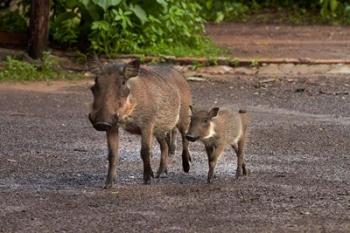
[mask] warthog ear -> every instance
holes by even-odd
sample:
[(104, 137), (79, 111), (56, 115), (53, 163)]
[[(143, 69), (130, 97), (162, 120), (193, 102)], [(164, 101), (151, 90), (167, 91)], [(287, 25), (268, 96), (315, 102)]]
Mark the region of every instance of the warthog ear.
[(94, 57), (89, 57), (88, 60), (88, 66), (90, 71), (95, 74), (98, 74), (102, 72), (103, 65), (99, 59), (99, 58), (95, 52), (93, 56)]
[(99, 58), (95, 52), (94, 55), (95, 63), (100, 70), (101, 71), (103, 66)]
[(137, 58), (136, 60), (134, 60), (125, 65), (123, 71), (124, 77), (127, 79), (137, 76), (139, 74), (140, 66), (140, 62)]
[(216, 117), (219, 111), (219, 108), (217, 107), (212, 108), (209, 112), (209, 117), (211, 118)]
[(189, 107), (192, 115), (194, 112), (196, 112), (196, 110), (193, 105), (189, 105)]

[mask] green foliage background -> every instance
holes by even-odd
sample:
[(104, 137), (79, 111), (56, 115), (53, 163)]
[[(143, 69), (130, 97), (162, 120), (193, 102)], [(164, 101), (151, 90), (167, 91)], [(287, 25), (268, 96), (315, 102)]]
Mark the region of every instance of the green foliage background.
[(265, 18), (257, 17), (260, 20), (269, 22), (273, 21), (274, 22), (278, 21), (286, 23), (298, 24), (307, 23), (318, 24), (322, 23), (329, 24), (350, 24), (350, 0), (265, 0), (214, 0), (195, 0), (203, 7), (201, 14), (206, 20), (218, 22), (230, 20), (241, 21), (247, 21), (251, 15), (265, 16)]
[[(335, 23), (350, 24), (350, 0), (344, 0), (210, 0), (52, 0), (51, 6), (50, 33), (50, 41), (62, 47), (76, 46), (82, 49), (111, 56), (122, 53), (132, 53), (154, 55), (197, 55), (216, 56), (222, 52), (217, 48), (204, 36), (204, 23), (208, 21), (219, 22), (231, 20), (238, 21), (248, 21), (255, 17), (258, 22), (272, 21), (276, 23), (276, 19), (289, 23)], [(28, 24), (28, 12), (31, 0), (12, 0), (18, 4), (16, 11), (0, 11), (0, 30), (15, 31), (26, 31)]]
[(167, 54), (185, 55), (186, 54), (197, 55), (199, 50), (201, 54), (207, 53), (212, 54), (219, 51), (213, 47), (207, 39), (203, 37), (204, 27), (204, 20), (200, 14), (201, 6), (194, 1), (162, 0), (150, 0), (146, 1), (132, 0), (55, 0), (53, 7), (54, 12), (50, 29), (53, 40), (61, 44), (73, 44), (78, 42), (84, 44), (89, 44), (91, 51), (113, 55), (119, 53)]

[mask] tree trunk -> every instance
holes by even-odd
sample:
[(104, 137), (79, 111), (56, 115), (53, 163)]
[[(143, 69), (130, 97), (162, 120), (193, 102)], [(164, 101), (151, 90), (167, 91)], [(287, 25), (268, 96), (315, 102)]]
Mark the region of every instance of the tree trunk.
[(46, 48), (48, 41), (48, 35), (49, 15), (50, 11), (49, 0), (32, 0), (31, 13), (30, 24), (30, 28), (28, 46), (28, 52), (31, 57), (35, 59), (41, 58), (43, 52)]

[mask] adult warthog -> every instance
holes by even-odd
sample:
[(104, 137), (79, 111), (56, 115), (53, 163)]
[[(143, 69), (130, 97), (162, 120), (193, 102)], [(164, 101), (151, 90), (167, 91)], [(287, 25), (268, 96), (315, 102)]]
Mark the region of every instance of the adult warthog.
[(131, 133), (141, 135), (141, 157), (143, 161), (144, 168), (143, 177), (145, 184), (149, 184), (152, 176), (154, 177), (150, 162), (151, 148), (154, 135), (160, 145), (161, 153), (160, 165), (156, 177), (159, 177), (163, 172), (167, 174), (167, 159), (169, 152), (169, 147), (173, 149), (175, 137), (174, 136), (176, 128), (181, 132), (183, 147), (182, 158), (184, 171), (188, 172), (190, 167), (189, 162), (191, 158), (188, 149), (188, 142), (185, 136), (189, 126), (190, 118), (191, 92), (188, 84), (184, 78), (180, 73), (168, 66), (140, 66), (138, 59), (123, 65), (117, 64), (107, 64), (100, 67), (100, 71), (95, 79), (95, 83), (91, 88), (94, 97), (91, 111), (89, 115), (89, 119), (96, 130), (101, 131), (106, 131), (109, 153), (108, 157), (109, 163), (108, 171), (105, 188), (111, 188), (114, 182), (116, 175), (116, 167), (118, 159), (119, 135), (119, 126)]

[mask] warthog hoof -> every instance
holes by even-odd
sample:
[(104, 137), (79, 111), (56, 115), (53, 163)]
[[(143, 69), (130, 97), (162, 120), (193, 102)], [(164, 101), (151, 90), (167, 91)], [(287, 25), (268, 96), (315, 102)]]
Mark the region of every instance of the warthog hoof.
[(160, 178), (160, 176), (164, 173), (167, 178), (168, 173), (167, 169), (161, 169), (159, 170), (158, 170), (155, 178)]
[(143, 175), (144, 183), (145, 184), (151, 184), (151, 178), (154, 178), (154, 174), (152, 170), (151, 169), (148, 171), (144, 172), (144, 177)]
[(246, 168), (245, 163), (242, 167), (243, 172), (243, 176), (245, 176), (250, 175), (250, 171), (247, 169)]
[(191, 157), (188, 151), (184, 150), (182, 154), (182, 159), (183, 171), (186, 173), (188, 173), (190, 169), (190, 165), (189, 162), (191, 162)]
[(207, 183), (210, 184), (212, 183), (212, 178), (208, 177), (207, 179)]
[(244, 176), (250, 175), (250, 171), (247, 169), (246, 168), (244, 165), (242, 169), (238, 168), (237, 167), (236, 174), (236, 179), (237, 179), (241, 176), (243, 175)]
[(241, 175), (242, 177), (242, 172), (240, 168), (237, 168), (236, 171), (236, 179), (238, 179)]
[(113, 183), (107, 183), (109, 184), (106, 183), (104, 187), (104, 189), (109, 189), (113, 188)]
[(183, 161), (183, 171), (186, 173), (188, 173), (190, 169), (190, 165), (188, 161)]
[(109, 189), (113, 187), (113, 184), (115, 179), (112, 177), (114, 176), (110, 177), (112, 176), (108, 176), (105, 183), (104, 189)]

